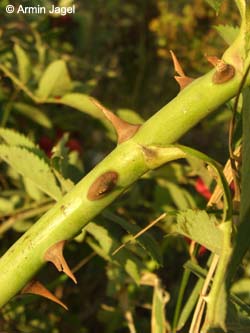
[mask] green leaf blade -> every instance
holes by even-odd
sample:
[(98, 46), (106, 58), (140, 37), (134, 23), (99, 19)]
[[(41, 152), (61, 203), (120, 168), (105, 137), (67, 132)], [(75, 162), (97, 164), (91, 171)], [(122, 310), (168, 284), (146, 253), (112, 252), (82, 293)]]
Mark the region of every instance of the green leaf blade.
[(29, 81), (31, 74), (31, 65), (30, 60), (28, 55), (20, 45), (16, 44), (14, 46), (14, 51), (17, 59), (18, 67), (18, 71), (20, 80), (24, 83), (26, 83)]
[(24, 177), (30, 180), (42, 191), (54, 199), (59, 200), (62, 196), (60, 189), (56, 183), (55, 178), (49, 167), (47, 163), (37, 155), (31, 151), (27, 149), (19, 147), (13, 146), (0, 145), (0, 158), (1, 158), (20, 174)]
[(4, 141), (7, 144), (11, 146), (22, 146), (31, 148), (35, 148), (35, 145), (32, 141), (22, 134), (15, 131), (15, 130), (7, 128), (0, 128), (0, 136)]
[(211, 251), (215, 253), (220, 254), (222, 248), (223, 236), (221, 231), (217, 225), (216, 218), (213, 216), (209, 216), (205, 211), (188, 210), (177, 213), (177, 224), (174, 228), (176, 232), (185, 236), (193, 240), (202, 245)]
[(52, 124), (51, 120), (47, 117), (45, 113), (43, 112), (38, 108), (28, 104), (20, 102), (17, 102), (13, 104), (13, 106), (18, 112), (34, 121), (36, 123), (46, 128), (52, 128)]
[(72, 88), (72, 84), (66, 64), (63, 60), (58, 60), (51, 63), (46, 69), (40, 80), (37, 92), (37, 96), (46, 100), (49, 97), (58, 96), (62, 96)]

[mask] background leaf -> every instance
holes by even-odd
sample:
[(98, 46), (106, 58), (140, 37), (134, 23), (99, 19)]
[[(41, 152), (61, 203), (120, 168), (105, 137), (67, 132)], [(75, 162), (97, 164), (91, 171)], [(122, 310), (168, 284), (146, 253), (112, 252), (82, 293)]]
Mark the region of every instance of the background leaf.
[(221, 231), (218, 227), (218, 223), (216, 219), (213, 215), (209, 216), (206, 211), (189, 210), (185, 211), (180, 211), (177, 215), (177, 224), (174, 229), (177, 232), (193, 240), (202, 245), (211, 251), (220, 254), (222, 246), (223, 235)]
[(37, 107), (25, 103), (17, 102), (13, 104), (14, 109), (18, 111), (21, 114), (29, 118), (35, 122), (36, 123), (46, 128), (52, 128), (52, 123), (49, 117), (42, 111)]
[(239, 32), (239, 28), (237, 27), (232, 26), (228, 25), (217, 25), (219, 26), (215, 26), (215, 28), (219, 33), (220, 35), (228, 45), (229, 45), (234, 42)]
[(55, 178), (48, 165), (43, 159), (36, 155), (32, 152), (24, 148), (4, 145), (0, 145), (0, 157), (14, 169), (24, 177), (29, 179), (39, 188), (45, 193), (57, 201), (61, 197), (61, 193), (60, 189), (56, 183)]
[(133, 279), (138, 285), (140, 281), (140, 272), (144, 265), (140, 261), (132, 252), (124, 248), (116, 254), (113, 257), (112, 252), (117, 249), (121, 245), (117, 240), (117, 236), (111, 234), (114, 233), (114, 228), (111, 232), (106, 223), (101, 222), (100, 224), (95, 223), (91, 221), (84, 229), (94, 237), (98, 241), (99, 245), (98, 246), (92, 242), (89, 243), (94, 250), (101, 256), (106, 260), (113, 262), (117, 262)]
[(63, 60), (58, 60), (53, 62), (47, 67), (40, 80), (37, 92), (37, 96), (41, 98), (46, 99), (53, 96), (62, 96), (71, 89), (72, 83), (68, 71), (66, 64)]
[(20, 80), (24, 83), (26, 83), (29, 81), (31, 74), (31, 65), (30, 60), (28, 55), (24, 50), (19, 44), (15, 44), (14, 47), (14, 51), (17, 59), (18, 65), (18, 71)]
[(16, 130), (5, 128), (0, 128), (0, 136), (5, 142), (6, 143), (11, 146), (23, 146), (31, 148), (35, 148), (35, 144), (28, 138), (22, 134), (15, 131)]
[[(163, 259), (160, 250), (159, 246), (155, 240), (150, 234), (151, 233), (145, 233), (136, 239), (136, 240), (141, 247), (149, 254), (152, 259), (156, 261), (159, 265), (163, 265)], [(132, 236), (137, 234), (141, 229), (137, 224), (133, 224), (120, 217), (106, 210), (103, 214), (103, 216), (118, 224), (128, 232)]]
[(90, 100), (90, 96), (85, 94), (77, 93), (68, 93), (63, 96), (57, 101), (55, 102), (69, 106), (77, 110), (87, 114), (95, 118), (101, 119), (104, 118), (103, 114), (99, 108)]
[(206, 0), (206, 1), (216, 12), (217, 13), (218, 13), (222, 3), (224, 0)]
[(151, 325), (151, 333), (165, 333), (166, 331), (167, 325), (165, 315), (165, 307), (167, 300), (166, 294), (162, 287), (160, 285), (160, 281), (158, 280), (155, 285), (154, 287), (153, 298), (152, 306)]

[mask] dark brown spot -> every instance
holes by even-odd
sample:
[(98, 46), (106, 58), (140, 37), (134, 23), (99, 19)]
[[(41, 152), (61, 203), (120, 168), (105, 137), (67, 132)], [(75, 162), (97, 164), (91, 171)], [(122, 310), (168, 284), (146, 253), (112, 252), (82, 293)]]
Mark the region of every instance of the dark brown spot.
[(223, 61), (216, 66), (216, 71), (214, 74), (212, 79), (213, 83), (217, 84), (221, 84), (226, 82), (230, 80), (234, 77), (235, 73), (235, 70), (233, 66), (228, 64), (227, 64)]
[(157, 151), (158, 150), (154, 149), (144, 146), (142, 146), (142, 150), (148, 160), (152, 160), (156, 158), (157, 158), (158, 154), (157, 155)]
[(90, 187), (87, 194), (87, 198), (92, 201), (101, 199), (113, 190), (117, 182), (118, 178), (118, 173), (114, 171), (107, 171), (96, 179)]

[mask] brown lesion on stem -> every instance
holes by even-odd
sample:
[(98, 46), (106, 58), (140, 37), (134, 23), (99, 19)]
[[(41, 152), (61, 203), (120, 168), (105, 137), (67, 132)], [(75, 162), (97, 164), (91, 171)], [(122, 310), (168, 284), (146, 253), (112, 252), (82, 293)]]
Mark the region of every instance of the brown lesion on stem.
[(152, 160), (158, 157), (157, 149), (144, 146), (141, 146), (143, 152), (145, 157), (146, 157), (147, 160)]
[(91, 201), (98, 200), (102, 198), (108, 194), (113, 190), (117, 183), (118, 179), (118, 173), (114, 171), (107, 171), (98, 177), (92, 184), (89, 189), (87, 194), (87, 198)]
[(63, 253), (63, 249), (66, 242), (65, 240), (62, 240), (51, 246), (46, 252), (44, 256), (44, 258), (45, 260), (53, 263), (59, 272), (63, 271), (68, 277), (72, 279), (75, 284), (77, 284), (76, 278), (75, 277), (64, 258)]
[(206, 56), (207, 60), (214, 66), (216, 71), (215, 72), (212, 78), (212, 82), (216, 84), (222, 84), (227, 82), (232, 79), (235, 75), (235, 69), (232, 65), (228, 64), (223, 60), (215, 56)]
[(170, 50), (170, 53), (173, 61), (174, 67), (175, 70), (177, 74), (179, 74), (178, 76), (174, 76), (175, 79), (179, 85), (181, 90), (182, 90), (194, 80), (193, 78), (186, 76), (186, 75), (183, 70), (176, 56), (172, 50)]
[(118, 144), (122, 143), (128, 140), (134, 136), (141, 126), (142, 125), (136, 124), (132, 124), (125, 121), (117, 116), (112, 112), (103, 106), (100, 102), (95, 99), (91, 97), (90, 100), (102, 111), (104, 115), (112, 124), (116, 131), (118, 138)]
[(58, 304), (64, 308), (64, 309), (68, 310), (68, 307), (62, 302), (46, 288), (43, 284), (38, 281), (33, 280), (33, 281), (30, 282), (22, 289), (21, 294), (33, 294), (41, 296), (50, 300)]

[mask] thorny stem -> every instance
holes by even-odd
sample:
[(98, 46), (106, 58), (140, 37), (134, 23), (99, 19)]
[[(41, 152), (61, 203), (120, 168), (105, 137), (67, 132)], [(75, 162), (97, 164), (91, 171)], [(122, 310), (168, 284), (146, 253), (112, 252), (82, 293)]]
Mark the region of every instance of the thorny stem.
[(8, 68), (1, 64), (0, 65), (0, 69), (5, 75), (11, 79), (14, 84), (28, 96), (35, 102), (37, 103), (41, 103), (42, 101), (29, 90), (26, 85), (19, 80)]
[[(72, 189), (66, 196), (51, 209), (33, 226), (28, 230), (0, 260), (0, 284), (3, 289), (0, 296), (0, 306), (5, 303), (21, 289), (44, 264), (44, 254), (49, 247), (62, 240), (70, 239), (76, 235), (84, 225), (107, 206), (130, 185), (150, 169), (177, 158), (180, 154), (178, 150), (174, 151), (170, 149), (167, 157), (157, 153), (158, 145), (163, 146), (170, 144), (176, 140), (199, 121), (214, 110), (220, 105), (236, 94), (241, 80), (241, 75), (237, 73), (231, 81), (221, 85), (212, 84), (213, 71), (196, 80), (188, 86), (174, 99), (146, 122), (142, 126), (133, 138), (121, 144)], [(107, 171), (115, 169), (119, 177), (116, 187), (107, 196), (95, 201), (88, 200), (87, 195), (89, 188), (98, 177)], [(150, 147), (151, 145), (157, 148), (153, 152)]]

